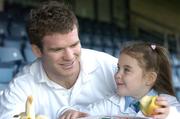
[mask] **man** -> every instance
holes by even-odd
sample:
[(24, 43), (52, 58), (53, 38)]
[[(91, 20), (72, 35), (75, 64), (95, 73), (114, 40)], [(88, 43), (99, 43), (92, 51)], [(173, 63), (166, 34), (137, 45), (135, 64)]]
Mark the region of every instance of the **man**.
[(66, 109), (69, 109), (75, 105), (85, 106), (96, 101), (110, 96), (114, 94), (115, 90), (114, 75), (117, 63), (117, 59), (109, 55), (104, 53), (86, 49), (81, 48), (80, 41), (78, 35), (78, 22), (76, 17), (72, 11), (68, 7), (61, 3), (55, 2), (50, 2), (41, 5), (40, 7), (31, 11), (29, 17), (27, 24), (27, 30), (32, 47), (33, 51), (38, 58), (37, 60), (30, 65), (24, 67), (23, 69), (13, 80), (0, 98), (0, 119), (10, 119), (15, 115), (25, 111), (25, 103), (28, 96), (32, 96), (33, 98), (35, 113), (37, 115), (41, 114), (46, 116), (50, 119), (55, 119), (59, 118)]

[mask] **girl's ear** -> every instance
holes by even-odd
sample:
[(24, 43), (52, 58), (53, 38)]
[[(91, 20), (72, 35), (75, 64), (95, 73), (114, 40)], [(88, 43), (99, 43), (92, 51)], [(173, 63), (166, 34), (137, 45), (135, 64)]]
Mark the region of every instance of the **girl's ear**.
[(154, 84), (157, 78), (157, 73), (155, 72), (148, 72), (146, 76), (146, 85), (151, 86)]
[(32, 44), (32, 47), (31, 45), (33, 53), (37, 56), (35, 57), (39, 57), (37, 58), (42, 57), (42, 53), (40, 49), (37, 45)]

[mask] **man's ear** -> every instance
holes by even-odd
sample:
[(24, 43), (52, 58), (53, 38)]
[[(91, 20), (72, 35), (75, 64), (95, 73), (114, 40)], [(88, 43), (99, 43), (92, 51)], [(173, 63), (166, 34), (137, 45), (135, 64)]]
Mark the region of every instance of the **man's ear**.
[(42, 57), (42, 53), (40, 49), (37, 45), (32, 44), (32, 49), (33, 53), (37, 56), (36, 57), (40, 58), (38, 57)]
[(157, 78), (157, 73), (155, 72), (148, 72), (146, 76), (146, 85), (151, 86), (154, 84)]

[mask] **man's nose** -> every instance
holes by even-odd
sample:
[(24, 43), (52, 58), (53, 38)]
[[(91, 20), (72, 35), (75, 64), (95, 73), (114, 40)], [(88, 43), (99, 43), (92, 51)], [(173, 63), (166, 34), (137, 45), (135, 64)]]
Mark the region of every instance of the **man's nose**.
[(65, 60), (69, 60), (73, 59), (74, 56), (72, 55), (74, 54), (72, 49), (70, 48), (66, 48), (64, 51), (64, 58)]

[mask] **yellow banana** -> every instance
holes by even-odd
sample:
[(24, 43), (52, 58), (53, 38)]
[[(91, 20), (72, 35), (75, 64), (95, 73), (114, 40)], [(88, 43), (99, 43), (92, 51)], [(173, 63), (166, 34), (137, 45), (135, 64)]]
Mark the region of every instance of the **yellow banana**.
[(19, 117), (19, 119), (49, 119), (47, 117), (43, 115), (39, 115), (35, 116), (34, 106), (33, 101), (33, 97), (32, 96), (28, 96), (26, 102), (25, 108), (25, 112), (20, 113), (19, 115), (15, 115), (14, 117)]
[(25, 111), (27, 118), (28, 119), (35, 119), (35, 114), (33, 102), (33, 97), (32, 96), (28, 96), (27, 100), (26, 101), (26, 106)]
[(154, 109), (156, 109), (160, 107), (161, 106), (156, 105), (155, 103), (157, 96), (144, 96), (140, 101), (140, 108), (144, 115), (149, 116), (151, 116), (157, 113), (154, 112)]
[(26, 118), (26, 114), (27, 113), (23, 112), (19, 114), (20, 118), (21, 119), (28, 119)]

